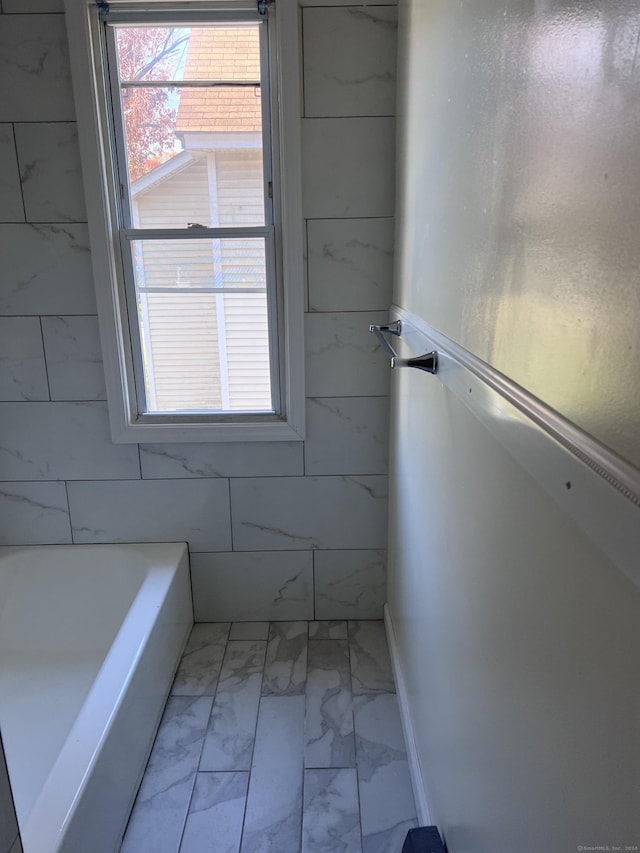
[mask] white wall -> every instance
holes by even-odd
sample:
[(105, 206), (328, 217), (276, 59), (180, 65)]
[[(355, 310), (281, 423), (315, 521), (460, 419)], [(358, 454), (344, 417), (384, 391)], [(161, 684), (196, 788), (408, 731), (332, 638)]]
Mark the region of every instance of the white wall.
[(307, 338), (307, 440), (303, 443), (160, 446), (113, 445), (109, 435), (62, 6), (61, 0), (3, 0), (0, 27), (0, 375), (0, 544), (188, 540), (191, 549), (197, 619), (380, 618), (385, 597), (388, 416), (388, 370), (368, 331), (368, 324), (385, 318), (391, 295), (394, 197), (394, 110), (396, 11), (394, 6), (308, 6), (301, 10), (304, 71), (303, 115), (304, 203), (308, 241), (306, 334)]
[[(389, 598), (428, 806), (452, 853), (554, 853), (638, 844), (640, 836), (640, 679), (637, 660), (638, 590), (483, 427), (462, 402), (435, 379), (413, 371), (397, 371), (392, 390)], [(537, 288), (553, 321), (566, 309), (562, 276), (582, 239), (596, 243), (583, 257), (584, 295), (573, 270), (574, 321), (581, 322), (581, 298), (606, 289), (621, 267), (613, 256), (633, 257), (639, 246), (633, 228), (611, 232), (611, 224), (637, 209), (640, 174), (636, 156), (621, 150), (619, 139), (638, 140), (639, 112), (625, 96), (636, 43), (620, 35), (639, 32), (637, 8), (622, 1), (600, 6), (566, 2), (408, 0), (401, 6), (399, 50), (403, 70), (411, 69), (399, 88), (400, 155), (396, 303), (492, 361), (497, 337), (483, 340), (519, 296)], [(584, 195), (573, 175), (588, 174), (594, 183), (607, 147), (574, 144), (570, 160), (561, 158), (564, 135), (543, 133), (558, 72), (582, 46), (583, 62), (564, 78), (555, 127), (598, 127), (599, 137), (611, 135), (612, 174), (625, 174), (613, 193)], [(597, 17), (598, 45), (585, 38), (583, 16)], [(593, 388), (585, 365), (576, 391), (587, 401)], [(522, 248), (517, 280), (512, 276), (514, 239)], [(627, 458), (640, 451), (637, 424)], [(549, 372), (557, 368), (553, 351), (546, 350)], [(540, 162), (554, 162), (552, 174), (537, 168)], [(536, 128), (534, 146), (522, 127)], [(529, 62), (533, 52), (543, 66)], [(535, 221), (522, 217), (535, 209)], [(518, 353), (515, 335), (509, 346)]]

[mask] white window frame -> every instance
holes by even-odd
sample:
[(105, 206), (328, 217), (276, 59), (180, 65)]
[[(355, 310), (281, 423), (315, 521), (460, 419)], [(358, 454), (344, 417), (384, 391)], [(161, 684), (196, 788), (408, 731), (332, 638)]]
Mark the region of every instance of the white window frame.
[[(301, 188), (299, 14), (296, 0), (278, 0), (269, 6), (274, 199), (278, 212), (276, 219), (278, 358), (280, 393), (280, 411), (274, 415), (224, 413), (212, 416), (165, 415), (152, 417), (139, 413), (134, 374), (134, 358), (129, 331), (117, 219), (116, 172), (110, 132), (108, 88), (109, 83), (103, 59), (99, 5), (95, 0), (64, 0), (92, 258), (112, 439), (118, 443), (148, 443), (242, 441), (291, 441), (304, 439), (304, 281)], [(210, 11), (237, 11), (256, 8), (256, 0), (110, 0), (109, 7), (161, 13), (165, 10), (185, 9), (186, 15)]]

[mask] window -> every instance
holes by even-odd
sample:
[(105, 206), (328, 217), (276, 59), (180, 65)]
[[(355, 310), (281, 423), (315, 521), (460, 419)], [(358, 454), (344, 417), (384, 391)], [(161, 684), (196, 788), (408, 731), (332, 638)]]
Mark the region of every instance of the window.
[(67, 15), (81, 149), (112, 431), (115, 441), (294, 440), (303, 436), (302, 259), (299, 151), (299, 79), (297, 47), (297, 11), (293, 0), (278, 0), (278, 6), (221, 0), (205, 2), (105, 2), (67, 0)]

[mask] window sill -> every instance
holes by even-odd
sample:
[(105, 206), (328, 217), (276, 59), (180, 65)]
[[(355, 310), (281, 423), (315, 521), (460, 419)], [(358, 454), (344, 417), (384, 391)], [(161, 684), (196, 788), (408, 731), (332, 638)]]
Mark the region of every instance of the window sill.
[(300, 441), (304, 439), (303, 431), (297, 429), (291, 424), (277, 418), (270, 421), (251, 422), (231, 421), (212, 423), (187, 423), (183, 424), (139, 421), (130, 423), (111, 424), (112, 438), (115, 443), (195, 443)]

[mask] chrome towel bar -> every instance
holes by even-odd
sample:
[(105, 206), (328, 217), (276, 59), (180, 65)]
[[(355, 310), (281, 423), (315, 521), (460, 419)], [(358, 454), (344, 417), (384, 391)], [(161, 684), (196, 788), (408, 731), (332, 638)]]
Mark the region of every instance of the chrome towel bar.
[(402, 332), (402, 325), (400, 320), (391, 323), (382, 325), (370, 324), (369, 331), (374, 334), (380, 344), (390, 356), (390, 365), (392, 369), (404, 367), (412, 367), (433, 374), (437, 373), (438, 365), (438, 353), (435, 351), (428, 352), (421, 356), (407, 359), (399, 357), (389, 342), (384, 335), (389, 334), (400, 336)]

